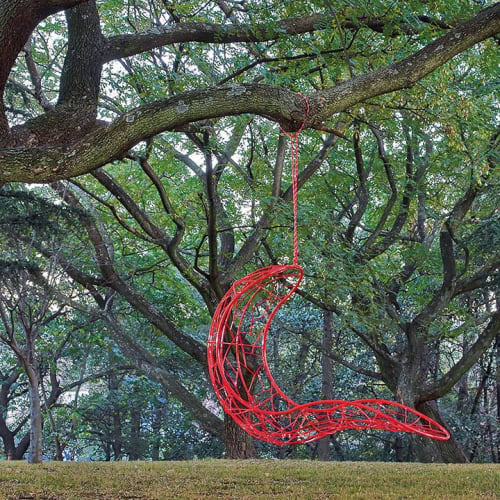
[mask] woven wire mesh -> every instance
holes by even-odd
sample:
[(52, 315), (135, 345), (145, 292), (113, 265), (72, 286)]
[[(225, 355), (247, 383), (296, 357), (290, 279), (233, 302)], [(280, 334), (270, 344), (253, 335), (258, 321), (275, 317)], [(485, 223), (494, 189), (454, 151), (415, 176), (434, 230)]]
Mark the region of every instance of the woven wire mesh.
[(233, 284), (219, 304), (212, 321), (208, 343), (208, 364), (210, 377), (217, 396), (225, 411), (248, 433), (258, 439), (280, 445), (306, 443), (345, 429), (377, 429), (396, 432), (400, 431), (412, 433), (444, 441), (450, 437), (448, 431), (436, 422), (418, 411), (398, 403), (379, 399), (367, 399), (354, 401), (332, 400), (317, 401), (300, 404), (287, 397), (272, 377), (267, 360), (266, 351), (267, 338), (273, 318), (280, 308), (295, 292), (303, 278), (303, 269), (298, 265), (275, 265), (256, 270)]

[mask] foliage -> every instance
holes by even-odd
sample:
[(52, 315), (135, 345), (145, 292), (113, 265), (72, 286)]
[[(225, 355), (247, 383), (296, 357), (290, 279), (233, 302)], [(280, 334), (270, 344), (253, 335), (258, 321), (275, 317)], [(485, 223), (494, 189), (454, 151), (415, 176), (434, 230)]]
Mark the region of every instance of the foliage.
[[(44, 327), (37, 341), (42, 389), (55, 385), (50, 369), (62, 386), (82, 382), (43, 408), (45, 457), (55, 457), (62, 446), (66, 459), (152, 459), (173, 460), (223, 456), (220, 413), (206, 376), (203, 353), (212, 312), (231, 282), (259, 266), (291, 261), (291, 217), (289, 160), (277, 124), (262, 116), (242, 114), (204, 120), (152, 135), (91, 174), (47, 185), (8, 184), (0, 187), (0, 269), (3, 291), (13, 276), (24, 273), (43, 281), (50, 269), (57, 273), (50, 285), (54, 308), (61, 307), (65, 314)], [(476, 461), (498, 461), (500, 450), (492, 444), (498, 437), (498, 348), (493, 335), (450, 387), (440, 384), (455, 364), (466, 364), (469, 348), (488, 333), (498, 311), (500, 227), (498, 193), (497, 40), (490, 38), (459, 54), (411, 87), (367, 99), (301, 132), (300, 167), (306, 174), (299, 193), (300, 261), (307, 273), (299, 296), (277, 315), (268, 354), (277, 381), (292, 397), (305, 401), (321, 399), (325, 357), (333, 356), (334, 398), (396, 398), (414, 406), (438, 400), (441, 414), (468, 455)], [(407, 1), (388, 6), (384, 1), (328, 2), (173, 2), (105, 0), (96, 3), (103, 35), (157, 34), (183, 23), (221, 23), (222, 27), (212, 43), (188, 42), (170, 43), (104, 64), (95, 113), (103, 127), (135, 107), (158, 102), (192, 90), (250, 83), (270, 84), (312, 95), (410, 56), (492, 2)], [(62, 69), (68, 60), (66, 18), (58, 13), (42, 21), (11, 72), (5, 95), (6, 110), (12, 126), (44, 114), (43, 99), (34, 91), (28, 56), (33, 58), (49, 108), (58, 104)], [(406, 436), (350, 432), (334, 436), (330, 443), (331, 458), (338, 460), (417, 460), (416, 445)], [(26, 416), (26, 379), (22, 375), (9, 388), (9, 427), (16, 429)], [(313, 32), (290, 36), (279, 20), (319, 13), (324, 13)], [(258, 452), (264, 457), (317, 457), (316, 445), (282, 449), (259, 443)], [(246, 24), (256, 35), (250, 43), (219, 43), (234, 24)], [(19, 369), (15, 357), (1, 346), (0, 382)], [(323, 350), (325, 309), (334, 313), (333, 350)], [(25, 421), (15, 439), (30, 430)], [(443, 250), (447, 240), (452, 249), (447, 255)], [(444, 278), (452, 268), (451, 286)]]

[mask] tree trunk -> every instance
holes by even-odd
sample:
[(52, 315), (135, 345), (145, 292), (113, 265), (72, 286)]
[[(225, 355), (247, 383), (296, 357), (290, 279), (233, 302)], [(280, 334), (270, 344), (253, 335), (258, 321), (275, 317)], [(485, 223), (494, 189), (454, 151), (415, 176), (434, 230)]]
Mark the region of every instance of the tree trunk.
[(242, 459), (257, 458), (257, 453), (253, 442), (253, 438), (239, 427), (233, 419), (227, 415), (224, 415), (225, 442), (226, 448), (226, 457), (232, 459)]
[(159, 461), (160, 451), (159, 441), (155, 435), (155, 437), (152, 446), (151, 457), (152, 461)]
[(30, 407), (30, 441), (28, 458), (28, 462), (31, 464), (42, 463), (42, 425), (41, 404), (39, 392), (39, 379), (33, 368), (29, 368), (28, 372)]
[[(414, 436), (414, 447), (418, 460), (422, 462), (461, 463), (466, 463), (468, 460), (461, 446), (450, 431), (450, 439), (446, 441), (440, 441), (418, 436)], [(417, 406), (417, 410), (428, 416), (440, 424), (446, 427), (440, 414), (439, 410), (435, 401), (429, 401)]]
[[(6, 460), (22, 460), (25, 452), (29, 445), (29, 433), (19, 441), (16, 448), (16, 435), (9, 429), (7, 425), (9, 397), (10, 387), (5, 382), (0, 392), (0, 438), (2, 439)], [(2, 384), (1, 379), (0, 384)]]
[(404, 461), (403, 448), (403, 442), (401, 436), (397, 435), (392, 445), (393, 451), (394, 449), (395, 458), (396, 462), (402, 462)]
[(15, 448), (14, 450), (14, 454), (12, 460), (22, 460), (24, 457), (29, 447), (30, 443), (30, 432), (27, 432), (19, 442)]
[(110, 398), (112, 402), (112, 410), (111, 433), (113, 453), (115, 461), (120, 461), (122, 458), (122, 439), (121, 418), (121, 414), (118, 402), (118, 395), (119, 383), (116, 375), (113, 371), (109, 377), (109, 386)]
[(141, 425), (141, 413), (139, 408), (132, 408), (131, 411), (131, 428), (129, 446), (129, 459), (134, 461), (140, 459), (142, 454), (141, 445), (140, 431)]
[[(323, 349), (322, 358), (322, 400), (333, 400), (333, 363), (331, 358), (324, 353), (331, 352), (333, 341), (333, 312), (324, 310), (323, 313), (323, 336), (322, 345)], [(331, 452), (330, 447), (331, 437), (329, 436), (324, 436), (318, 443), (317, 455), (319, 460), (329, 461)]]
[[(427, 352), (421, 340), (413, 344), (412, 349), (407, 349), (405, 362), (402, 363), (397, 386), (397, 395), (402, 403), (419, 411), (447, 428), (440, 414), (436, 401), (430, 400), (416, 405), (415, 402), (419, 400), (418, 392), (429, 366), (426, 360)], [(415, 453), (418, 461), (426, 463), (464, 463), (468, 461), (463, 449), (450, 431), (450, 440), (444, 441), (436, 440), (414, 434), (411, 435), (412, 449)]]
[(112, 420), (112, 445), (114, 457), (114, 461), (118, 461), (122, 460), (122, 445), (121, 426), (121, 422), (120, 411), (116, 407), (113, 411)]
[[(42, 381), (41, 386), (41, 390), (43, 398), (43, 406), (47, 416), (50, 426), (53, 437), (55, 449), (55, 453), (52, 460), (59, 461), (63, 461), (64, 457), (63, 450), (64, 452), (64, 447), (61, 442), (59, 432), (58, 432), (56, 423), (53, 417), (49, 402), (48, 401), (44, 387)], [(55, 371), (52, 375), (55, 380)]]
[(15, 446), (14, 435), (7, 426), (9, 399), (9, 395), (12, 385), (16, 379), (11, 379), (11, 382), (7, 376), (0, 378), (0, 438), (2, 439), (6, 460), (13, 460), (15, 453)]
[(152, 460), (156, 461), (160, 460), (160, 456), (161, 438), (160, 431), (164, 424), (168, 410), (168, 400), (159, 406), (155, 409), (154, 416), (152, 424), (153, 435), (154, 435), (153, 439), (151, 455)]
[(497, 433), (496, 439), (497, 455), (497, 459), (500, 463), (500, 335), (497, 335), (495, 344), (496, 350), (496, 371), (495, 375), (496, 395), (496, 415), (497, 421), (496, 425)]
[(8, 434), (2, 435), (2, 438), (6, 460), (14, 460), (15, 458), (15, 444), (13, 435), (9, 432)]
[(105, 443), (104, 447), (105, 455), (105, 460), (106, 462), (110, 462), (111, 460), (111, 447), (110, 443)]
[(54, 458), (55, 461), (64, 461), (64, 450), (58, 437), (57, 435), (55, 438), (55, 440), (56, 452)]
[[(483, 406), (486, 419), (486, 432), (489, 439), (490, 447), (489, 445), (491, 456), (491, 463), (497, 463), (496, 450), (496, 445), (494, 441), (495, 434), (492, 428), (492, 411), (493, 409), (489, 402), (489, 393), (488, 386), (486, 383), (483, 388)], [(489, 370), (488, 368), (487, 372), (488, 374)]]
[[(464, 412), (466, 407), (468, 395), (469, 395), (468, 386), (468, 371), (462, 377), (458, 385), (457, 410), (459, 414)], [(466, 353), (469, 347), (465, 334), (462, 343), (462, 356)]]

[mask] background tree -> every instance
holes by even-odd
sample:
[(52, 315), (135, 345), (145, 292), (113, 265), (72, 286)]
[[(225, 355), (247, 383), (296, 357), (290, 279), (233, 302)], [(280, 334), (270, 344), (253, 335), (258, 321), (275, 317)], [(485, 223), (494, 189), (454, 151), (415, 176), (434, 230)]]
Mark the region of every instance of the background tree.
[[(101, 2), (39, 2), (3, 7), (3, 81), (6, 86), (0, 160), (0, 182), (56, 181), (92, 171), (92, 176), (54, 185), (44, 196), (75, 212), (75, 225), (84, 230), (56, 250), (38, 239), (33, 244), (40, 255), (49, 260), (57, 253), (61, 267), (83, 296), (93, 298), (109, 334), (135, 366), (181, 402), (210, 434), (223, 438), (224, 429), (204, 381), (204, 339), (210, 314), (233, 279), (253, 266), (281, 260), (288, 251), (286, 234), (290, 226), (288, 172), (284, 171), (285, 141), (271, 142), (268, 137), (278, 135), (269, 118), (292, 130), (304, 117), (304, 103), (292, 90), (307, 92), (311, 107), (303, 142), (304, 167), (300, 177), (302, 208), (303, 264), (312, 270), (301, 296), (321, 308), (311, 316), (335, 313), (338, 339), (334, 353), (319, 340), (300, 340), (298, 366), (307, 362), (316, 373), (315, 352), (324, 355), (324, 388), (328, 393), (329, 357), (360, 374), (384, 382), (398, 398), (439, 418), (436, 404), (488, 349), (499, 328), (489, 296), (496, 286), (497, 257), (488, 258), (473, 236), (479, 221), (489, 225), (494, 219), (494, 178), (487, 178), (495, 163), (494, 103), (488, 84), (494, 65), (495, 36), (500, 25), (498, 3), (480, 11), (474, 2), (452, 6), (416, 1), (390, 11), (380, 2), (360, 2), (355, 7), (327, 2), (259, 5), (217, 1), (201, 8), (187, 1), (170, 9), (151, 1), (128, 4), (109, 0)], [(449, 335), (445, 320), (460, 323), (463, 319), (470, 349), (444, 363)], [(254, 456), (254, 444), (227, 420), (225, 430), (229, 456)], [(484, 297), (478, 308), (484, 312), (474, 331), (457, 303), (474, 294)], [(464, 459), (456, 441), (422, 453), (440, 460)], [(337, 350), (346, 343), (354, 348), (341, 357)], [(308, 379), (306, 394), (314, 395), (314, 383)], [(65, 18), (46, 16), (65, 9)], [(369, 355), (352, 362), (364, 347)], [(464, 164), (468, 171), (454, 182)], [(287, 378), (299, 387), (301, 379)]]

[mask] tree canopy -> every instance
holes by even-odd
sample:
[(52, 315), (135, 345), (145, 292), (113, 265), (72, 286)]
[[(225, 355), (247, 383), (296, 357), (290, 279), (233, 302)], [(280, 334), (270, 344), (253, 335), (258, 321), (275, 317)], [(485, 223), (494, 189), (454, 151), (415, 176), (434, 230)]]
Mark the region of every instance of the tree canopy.
[[(211, 2), (138, 0), (0, 1), (0, 230), (0, 353), (0, 432), (6, 457), (21, 458), (31, 443), (33, 456), (42, 457), (33, 440), (43, 434), (54, 456), (98, 456), (105, 459), (179, 457), (222, 454), (243, 458), (260, 454), (445, 461), (498, 460), (500, 401), (500, 321), (497, 302), (499, 257), (497, 68), (500, 3), (423, 0), (391, 3), (380, 1), (281, 1), (215, 0)], [(337, 434), (315, 446), (281, 450), (254, 442), (221, 414), (206, 377), (206, 336), (212, 313), (233, 281), (258, 266), (291, 261), (291, 190), (287, 138), (279, 130), (297, 131), (303, 121), (299, 181), (300, 259), (307, 275), (298, 297), (277, 316), (268, 353), (278, 380), (298, 399), (392, 397), (442, 422), (453, 434), (451, 441), (438, 443), (398, 436)], [(305, 103), (299, 92), (307, 97), (311, 111), (305, 120)]]

